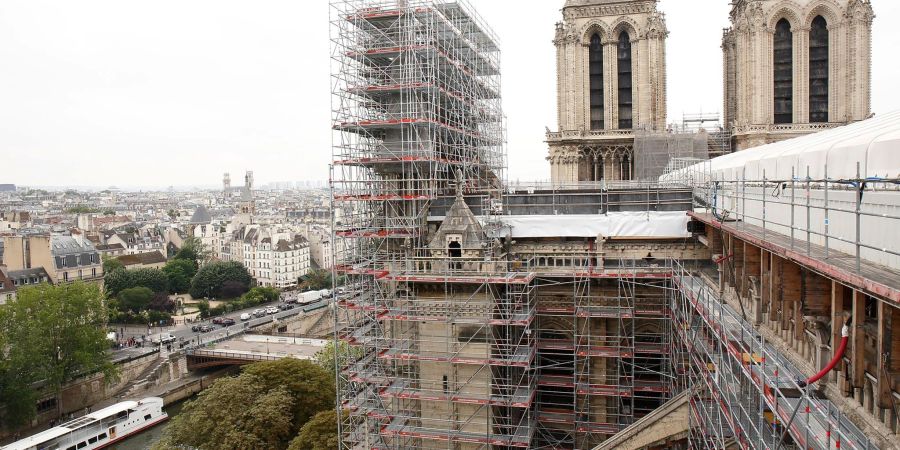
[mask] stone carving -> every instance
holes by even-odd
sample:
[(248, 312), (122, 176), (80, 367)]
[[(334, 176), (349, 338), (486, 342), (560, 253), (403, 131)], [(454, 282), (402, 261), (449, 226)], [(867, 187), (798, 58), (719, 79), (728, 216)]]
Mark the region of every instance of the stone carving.
[(669, 33), (665, 21), (665, 15), (660, 12), (654, 12), (648, 17), (645, 36), (650, 39), (657, 39), (667, 37)]

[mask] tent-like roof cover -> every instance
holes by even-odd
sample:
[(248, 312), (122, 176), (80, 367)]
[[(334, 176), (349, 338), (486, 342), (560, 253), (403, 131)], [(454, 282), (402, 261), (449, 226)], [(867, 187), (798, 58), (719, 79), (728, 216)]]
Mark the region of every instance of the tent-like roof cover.
[(822, 179), (826, 177), (833, 180), (857, 178), (857, 163), (859, 163), (859, 176), (863, 178), (900, 178), (900, 111), (893, 111), (866, 120), (800, 137), (749, 149), (718, 157), (662, 176), (659, 181), (674, 181), (692, 178), (697, 182), (706, 182), (711, 178), (715, 180), (762, 180), (764, 176), (769, 180), (789, 180), (793, 177), (806, 180), (807, 170), (811, 179)]

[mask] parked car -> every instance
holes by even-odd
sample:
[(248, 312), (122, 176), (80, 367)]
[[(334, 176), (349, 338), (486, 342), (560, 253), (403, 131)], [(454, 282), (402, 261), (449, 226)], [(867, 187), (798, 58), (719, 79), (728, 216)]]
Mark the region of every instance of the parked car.
[(251, 318), (252, 317), (250, 313), (242, 313), (240, 316), (240, 320), (243, 321), (249, 321)]
[(266, 314), (275, 314), (281, 311), (276, 307), (272, 306), (270, 306), (265, 309)]
[(220, 325), (224, 317), (216, 317), (212, 319), (212, 323), (215, 324)]
[(234, 319), (230, 318), (223, 318), (221, 322), (220, 323), (221, 326), (225, 327), (230, 326), (235, 324), (236, 322)]

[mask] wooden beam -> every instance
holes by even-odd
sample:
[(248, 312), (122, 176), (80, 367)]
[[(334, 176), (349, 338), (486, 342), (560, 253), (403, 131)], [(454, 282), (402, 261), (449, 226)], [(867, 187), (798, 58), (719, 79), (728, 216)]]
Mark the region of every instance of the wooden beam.
[(803, 314), (809, 316), (830, 316), (831, 293), (832, 287), (828, 279), (814, 272), (804, 269), (803, 274), (803, 297), (802, 302), (803, 310)]
[(852, 352), (851, 357), (851, 362), (850, 375), (852, 387), (861, 389), (864, 387), (865, 361), (865, 304), (866, 295), (861, 292), (854, 289), (852, 293), (852, 322), (850, 343)]
[(876, 350), (877, 366), (877, 380), (876, 393), (877, 404), (879, 408), (892, 408), (891, 392), (893, 387), (893, 377), (891, 372), (892, 350), (893, 350), (892, 327), (894, 312), (895, 308), (888, 304), (883, 300), (878, 300), (877, 306), (878, 318), (877, 351)]

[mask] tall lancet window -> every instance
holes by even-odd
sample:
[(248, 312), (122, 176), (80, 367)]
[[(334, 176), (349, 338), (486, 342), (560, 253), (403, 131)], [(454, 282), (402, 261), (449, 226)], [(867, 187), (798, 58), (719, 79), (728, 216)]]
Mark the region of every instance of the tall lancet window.
[(785, 19), (780, 19), (776, 25), (773, 44), (774, 48), (773, 56), (774, 78), (774, 124), (793, 123), (793, 40), (790, 23)]
[(821, 16), (817, 16), (812, 22), (809, 37), (810, 46), (809, 51), (809, 119), (810, 123), (819, 122), (829, 122), (828, 112), (829, 64), (829, 38), (826, 20)]
[(603, 70), (603, 48), (599, 34), (594, 34), (591, 38), (589, 53), (589, 67), (590, 83), (589, 87), (590, 93), (590, 130), (602, 130), (604, 127), (604, 103)]
[(619, 112), (618, 129), (631, 129), (633, 125), (632, 116), (632, 48), (630, 38), (627, 32), (623, 31), (619, 34), (618, 43), (618, 52), (617, 56), (618, 62), (618, 102)]

